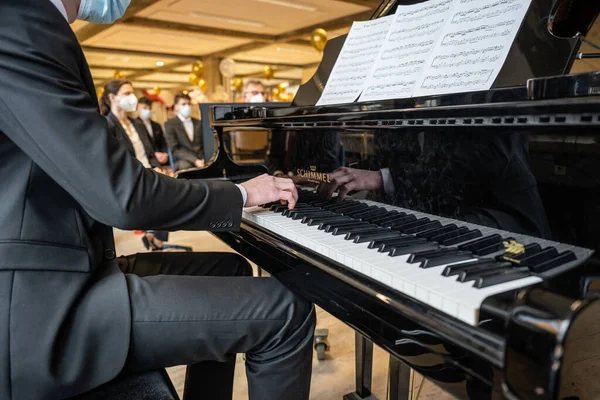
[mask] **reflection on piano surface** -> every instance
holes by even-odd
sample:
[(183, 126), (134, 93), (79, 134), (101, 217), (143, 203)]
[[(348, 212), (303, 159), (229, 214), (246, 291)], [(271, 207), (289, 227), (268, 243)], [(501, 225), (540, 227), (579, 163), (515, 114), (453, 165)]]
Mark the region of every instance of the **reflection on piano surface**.
[[(233, 164), (223, 143), (234, 143), (244, 132), (267, 131), (268, 145), (262, 165), (246, 173), (268, 172), (293, 176), (302, 187), (299, 204), (293, 211), (274, 203), (245, 210), (241, 232), (218, 234), (221, 239), (375, 343), (458, 398), (587, 399), (600, 398), (600, 384), (590, 377), (600, 366), (600, 303), (597, 299), (600, 238), (600, 100), (595, 96), (599, 74), (563, 79), (542, 77), (564, 73), (570, 66), (576, 43), (552, 38), (539, 22), (550, 10), (551, 0), (535, 0), (506, 65), (491, 91), (314, 108), (341, 44), (332, 40), (315, 77), (301, 88), (292, 107), (276, 108), (245, 105), (214, 105), (210, 110), (210, 122), (220, 141), (219, 170)], [(398, 2), (384, 0), (375, 17), (392, 13)], [(364, 386), (349, 398), (362, 398), (369, 394)], [(400, 398), (393, 385), (401, 386), (397, 380), (390, 383), (391, 397)], [(243, 165), (236, 165), (236, 175), (242, 175)]]

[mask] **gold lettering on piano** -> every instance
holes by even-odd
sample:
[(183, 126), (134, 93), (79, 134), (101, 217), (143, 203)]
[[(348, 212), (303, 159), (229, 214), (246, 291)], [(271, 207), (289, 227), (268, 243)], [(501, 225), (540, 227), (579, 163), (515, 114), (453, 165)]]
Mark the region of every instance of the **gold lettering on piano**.
[(515, 241), (516, 240), (512, 240), (503, 242), (506, 251), (502, 258), (507, 261), (519, 264), (521, 262), (516, 257), (524, 253), (525, 251), (524, 245)]
[(311, 165), (309, 170), (301, 169), (297, 169), (296, 175), (302, 178), (306, 179), (311, 182), (318, 183), (329, 183), (331, 182), (329, 174), (321, 172), (317, 172), (316, 167)]

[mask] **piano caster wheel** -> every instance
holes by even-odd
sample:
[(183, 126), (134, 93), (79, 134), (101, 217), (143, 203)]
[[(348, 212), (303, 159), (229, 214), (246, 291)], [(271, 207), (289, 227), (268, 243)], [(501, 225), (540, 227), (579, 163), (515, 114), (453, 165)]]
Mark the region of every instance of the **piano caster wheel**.
[(318, 360), (325, 360), (326, 355), (325, 354), (329, 349), (329, 344), (327, 340), (328, 334), (328, 329), (317, 329), (315, 332), (314, 347), (317, 352), (317, 356)]

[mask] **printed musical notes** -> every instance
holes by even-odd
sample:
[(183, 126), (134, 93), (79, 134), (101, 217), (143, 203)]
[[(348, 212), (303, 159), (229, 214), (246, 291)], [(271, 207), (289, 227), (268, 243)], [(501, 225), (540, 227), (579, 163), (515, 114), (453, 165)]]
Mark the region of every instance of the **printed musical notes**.
[(348, 35), (320, 99), (317, 105), (340, 104), (355, 101), (363, 90), (368, 75), (388, 32), (393, 16), (389, 16), (374, 20), (354, 23)]
[[(413, 5), (399, 6), (395, 15), (364, 23), (355, 23), (341, 52), (319, 104), (335, 104), (354, 101), (359, 94), (359, 101), (369, 101), (464, 92), (490, 89), (500, 72), (532, 0), (432, 0)], [(380, 25), (368, 24), (376, 21), (382, 21)]]
[(364, 90), (359, 101), (380, 100), (394, 98), (410, 97), (415, 88), (416, 84), (423, 72), (428, 66), (431, 55), (434, 50), (439, 39), (439, 34), (446, 24), (450, 17), (450, 13), (456, 0), (434, 0), (409, 6), (399, 6), (385, 42), (381, 48), (379, 56), (371, 70)]
[(440, 39), (427, 69), (417, 84), (413, 96), (422, 96), (484, 90), (490, 90), (504, 63), (532, 0), (457, 0), (448, 22), (440, 34)]

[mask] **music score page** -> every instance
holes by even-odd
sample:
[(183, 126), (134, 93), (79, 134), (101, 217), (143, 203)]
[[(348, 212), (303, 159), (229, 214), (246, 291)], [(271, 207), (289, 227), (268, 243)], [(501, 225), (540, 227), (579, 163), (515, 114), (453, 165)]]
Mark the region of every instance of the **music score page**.
[(348, 103), (355, 102), (363, 90), (366, 79), (385, 39), (390, 25), (393, 19), (393, 15), (373, 20), (360, 22), (354, 22), (336, 62), (321, 97), (316, 105), (324, 105)]
[[(382, 18), (391, 18), (382, 43), (371, 43), (371, 49), (379, 49), (376, 54), (364, 47), (359, 47), (357, 39), (350, 42), (350, 32), (318, 104), (337, 104), (353, 102), (360, 93), (359, 101), (371, 101), (446, 94), (490, 89), (503, 66), (532, 0), (433, 0), (409, 6), (400, 6), (394, 15)], [(347, 76), (345, 68), (337, 69), (338, 65), (351, 64), (357, 67), (361, 60), (359, 53), (367, 54), (361, 67), (371, 66), (370, 71)], [(357, 55), (358, 59), (351, 62), (348, 56), (340, 61), (344, 53)]]

